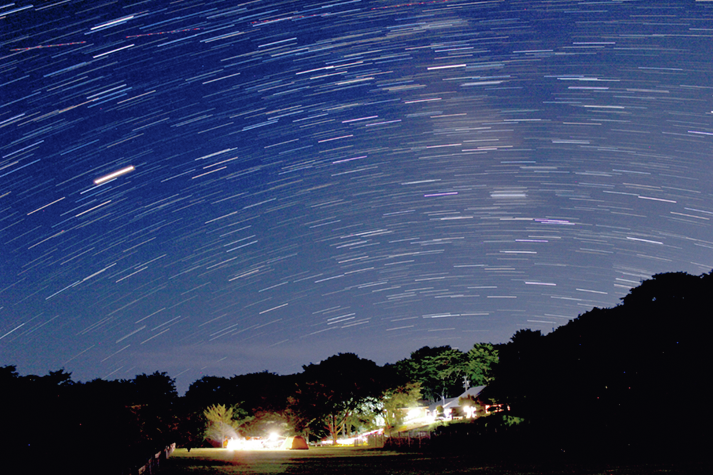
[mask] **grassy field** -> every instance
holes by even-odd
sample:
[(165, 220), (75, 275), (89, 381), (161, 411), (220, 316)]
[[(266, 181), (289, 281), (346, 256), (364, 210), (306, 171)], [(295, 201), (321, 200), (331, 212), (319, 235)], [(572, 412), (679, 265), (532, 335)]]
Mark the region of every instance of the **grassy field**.
[(207, 474), (230, 475), (244, 474), (359, 475), (439, 475), (462, 474), (505, 475), (533, 475), (537, 474), (560, 475), (568, 474), (587, 475), (639, 475), (660, 474), (675, 475), (690, 473), (684, 469), (662, 464), (610, 465), (593, 463), (577, 464), (564, 462), (543, 464), (509, 463), (478, 463), (476, 457), (467, 455), (400, 453), (374, 449), (341, 447), (343, 448), (313, 448), (307, 451), (260, 450), (250, 451), (229, 451), (222, 449), (194, 449), (189, 453), (184, 449), (177, 449), (161, 470), (159, 475), (198, 475)]

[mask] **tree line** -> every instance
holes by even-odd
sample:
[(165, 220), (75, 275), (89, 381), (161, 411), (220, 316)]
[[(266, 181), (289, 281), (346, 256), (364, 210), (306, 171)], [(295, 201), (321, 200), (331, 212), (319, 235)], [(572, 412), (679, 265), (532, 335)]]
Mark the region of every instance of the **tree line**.
[(466, 431), (494, 452), (528, 446), (530, 451), (642, 451), (654, 446), (681, 452), (700, 445), (695, 429), (710, 422), (710, 410), (702, 402), (711, 360), (705, 346), (712, 315), (708, 297), (713, 289), (713, 274), (666, 273), (656, 275), (630, 291), (619, 306), (607, 309), (595, 308), (546, 335), (532, 330), (518, 330), (507, 344), (476, 344), (466, 352), (448, 346), (420, 348), (407, 358), (382, 366), (347, 352), (304, 366), (302, 373), (287, 375), (264, 372), (224, 377), (206, 376), (192, 383), (184, 396), (177, 395), (175, 380), (165, 373), (141, 374), (130, 380), (74, 382), (64, 369), (41, 376), (20, 376), (13, 366), (0, 367), (0, 401), (5, 413), (0, 448), (20, 460), (53, 453), (57, 461), (77, 456), (71, 448), (83, 447), (86, 454), (100, 454), (119, 448), (122, 468), (171, 442), (184, 446), (219, 445), (228, 435), (260, 436), (272, 431), (335, 440), (340, 435), (380, 426), (392, 431), (401, 423), (402, 409), (423, 399), (432, 401), (460, 395), (465, 381), (472, 386), (487, 386), (481, 397), (488, 402), (501, 404), (506, 411), (474, 422)]
[[(432, 401), (457, 396), (463, 392), (464, 382), (472, 386), (487, 385), (493, 378), (493, 370), (497, 360), (497, 345), (478, 343), (466, 352), (448, 346), (424, 347), (411, 353), (410, 357), (382, 366), (351, 353), (339, 353), (317, 364), (304, 365), (302, 374), (282, 375), (266, 372), (228, 377), (205, 376), (191, 384), (184, 398), (187, 404), (194, 408), (210, 407), (212, 412), (210, 420), (217, 421), (212, 425), (223, 427), (222, 435), (238, 431), (249, 436), (268, 433), (272, 427), (279, 433), (292, 432), (319, 438), (329, 436), (334, 442), (340, 432), (344, 435), (381, 426), (391, 431), (401, 423), (404, 413), (398, 409), (418, 404), (419, 400)], [(228, 409), (232, 410), (231, 417), (222, 416)], [(189, 440), (195, 445), (201, 440)]]
[(185, 395), (178, 397), (174, 379), (164, 372), (137, 375), (133, 379), (73, 381), (70, 373), (61, 369), (42, 376), (20, 376), (14, 366), (0, 367), (0, 407), (7, 408), (4, 425), (12, 430), (0, 431), (0, 450), (13, 460), (37, 463), (40, 459), (69, 462), (77, 455), (71, 448), (82, 447), (84, 464), (91, 466), (111, 450), (122, 460), (116, 466), (127, 467), (144, 460), (146, 456), (173, 442), (185, 447), (220, 446), (226, 438), (264, 436), (272, 432), (287, 435), (300, 434), (312, 439), (329, 438), (334, 444), (339, 436), (382, 427), (391, 432), (402, 423), (404, 414), (401, 408), (416, 405), (420, 400), (456, 396), (462, 392), (464, 378), (477, 386), (492, 381), (493, 366), (497, 360), (497, 345), (477, 344), (466, 353), (448, 346), (422, 348), (396, 363), (382, 366), (351, 353), (341, 353), (305, 366), (300, 374), (280, 375), (266, 371), (229, 377), (205, 376), (191, 384)]

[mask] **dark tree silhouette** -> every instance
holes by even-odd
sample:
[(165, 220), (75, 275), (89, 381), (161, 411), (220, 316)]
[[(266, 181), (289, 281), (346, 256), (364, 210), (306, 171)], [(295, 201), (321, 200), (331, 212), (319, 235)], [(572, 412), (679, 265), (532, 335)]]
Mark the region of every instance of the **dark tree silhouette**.
[(550, 449), (561, 450), (616, 451), (630, 453), (650, 453), (653, 447), (659, 454), (695, 452), (694, 447), (702, 448), (700, 438), (696, 435), (701, 427), (709, 427), (710, 412), (705, 405), (695, 405), (690, 402), (704, 400), (707, 393), (704, 388), (711, 361), (705, 346), (710, 334), (712, 312), (708, 296), (713, 292), (713, 279), (709, 273), (698, 277), (682, 273), (657, 274), (630, 291), (619, 306), (609, 309), (595, 308), (545, 336), (529, 331), (519, 331), (501, 350), (494, 383), (484, 394), (507, 404), (512, 415), (523, 417), (539, 435), (533, 441)]
[(463, 383), (462, 378), (466, 370), (466, 356), (461, 352), (447, 345), (439, 347), (433, 347), (425, 346), (411, 353), (410, 358), (400, 360), (393, 365), (401, 376), (410, 381), (421, 383), (421, 390), (424, 398), (434, 401), (462, 393), (463, 389)]
[(351, 353), (341, 353), (316, 364), (311, 364), (303, 367), (304, 371), (300, 376), (295, 395), (292, 400), (292, 411), (300, 421), (300, 425), (305, 429), (314, 429), (319, 425), (326, 427), (334, 443), (336, 443), (339, 431), (349, 418), (364, 410), (366, 405), (376, 402), (388, 386), (383, 369), (370, 360), (362, 359)]

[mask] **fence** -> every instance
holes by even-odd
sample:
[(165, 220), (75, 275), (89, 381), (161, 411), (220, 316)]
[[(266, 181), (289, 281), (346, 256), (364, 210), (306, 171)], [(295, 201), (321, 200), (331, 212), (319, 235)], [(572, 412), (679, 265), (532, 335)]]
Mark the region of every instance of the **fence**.
[(367, 437), (367, 446), (371, 448), (383, 448), (385, 444), (386, 437), (382, 434), (372, 434)]
[[(391, 449), (420, 449), (428, 446), (431, 442), (431, 432), (420, 430), (410, 430), (412, 431), (399, 432), (389, 437), (379, 436), (383, 438), (380, 447)], [(379, 447), (379, 445), (374, 445), (374, 447)], [(378, 441), (374, 440), (376, 444)]]
[(147, 463), (137, 469), (131, 471), (129, 475), (151, 475), (157, 473), (163, 461), (167, 460), (175, 449), (176, 445), (175, 442), (155, 454), (148, 459)]

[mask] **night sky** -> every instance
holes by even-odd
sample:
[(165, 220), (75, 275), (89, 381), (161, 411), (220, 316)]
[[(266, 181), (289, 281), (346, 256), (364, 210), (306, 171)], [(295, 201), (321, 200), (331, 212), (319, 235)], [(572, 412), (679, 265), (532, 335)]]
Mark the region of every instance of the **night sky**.
[(367, 1), (49, 1), (3, 3), (0, 13), (0, 365), (15, 364), (21, 374), (42, 374), (64, 367), (77, 380), (127, 378), (159, 370), (176, 377), (180, 391), (203, 375), (232, 375), (265, 370), (290, 374), (339, 352), (352, 352), (381, 364), (401, 359), (422, 346), (450, 345), (467, 351), (476, 342), (505, 342), (522, 327), (547, 332), (594, 307), (611, 307), (643, 280), (659, 272), (684, 271), (697, 275), (713, 269), (713, 60), (713, 2), (673, 1)]

